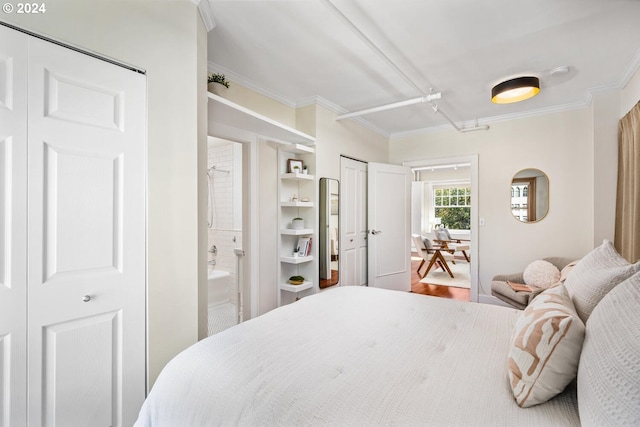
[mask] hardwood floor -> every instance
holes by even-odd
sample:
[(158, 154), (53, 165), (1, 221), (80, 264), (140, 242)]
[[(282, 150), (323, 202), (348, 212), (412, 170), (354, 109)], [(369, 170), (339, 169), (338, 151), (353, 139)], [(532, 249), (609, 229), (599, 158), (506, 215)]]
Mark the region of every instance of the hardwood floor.
[[(419, 258), (412, 258), (411, 267), (412, 272), (411, 281), (411, 286), (412, 292), (427, 295), (458, 300), (469, 301), (470, 299), (470, 290), (468, 289), (445, 286), (433, 285), (420, 283), (421, 278), (416, 271), (421, 261)], [(426, 266), (420, 271), (424, 273)]]

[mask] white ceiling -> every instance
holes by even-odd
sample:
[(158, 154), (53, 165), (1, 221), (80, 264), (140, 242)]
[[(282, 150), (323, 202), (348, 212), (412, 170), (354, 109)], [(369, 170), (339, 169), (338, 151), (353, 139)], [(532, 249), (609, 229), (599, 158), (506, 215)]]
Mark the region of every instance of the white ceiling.
[[(295, 108), (317, 102), (339, 113), (350, 112), (424, 96), (432, 89), (443, 97), (435, 102), (442, 111), (460, 126), (471, 127), (476, 123), (487, 124), (504, 119), (586, 106), (593, 92), (623, 87), (640, 64), (640, 0), (350, 0), (230, 1), (210, 0), (215, 26), (208, 34), (208, 57), (210, 71), (223, 72), (230, 79)], [(415, 105), (361, 116), (358, 120), (382, 134), (392, 136), (449, 126), (447, 120), (426, 102)], [(541, 79), (541, 93), (534, 98), (515, 104), (497, 105), (490, 102), (491, 87), (502, 80), (521, 75), (534, 75)], [(366, 43), (367, 39), (408, 77), (407, 81)], [(563, 75), (551, 75), (550, 70), (567, 65), (570, 71)], [(355, 31), (343, 18), (355, 24)]]

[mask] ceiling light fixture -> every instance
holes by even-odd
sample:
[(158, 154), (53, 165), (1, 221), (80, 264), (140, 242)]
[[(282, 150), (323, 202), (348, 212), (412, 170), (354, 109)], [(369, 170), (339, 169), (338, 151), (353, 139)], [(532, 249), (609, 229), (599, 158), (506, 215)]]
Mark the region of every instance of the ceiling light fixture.
[(524, 76), (505, 81), (493, 87), (491, 94), (493, 103), (500, 104), (514, 103), (531, 98), (540, 92), (539, 79), (536, 77), (528, 76)]

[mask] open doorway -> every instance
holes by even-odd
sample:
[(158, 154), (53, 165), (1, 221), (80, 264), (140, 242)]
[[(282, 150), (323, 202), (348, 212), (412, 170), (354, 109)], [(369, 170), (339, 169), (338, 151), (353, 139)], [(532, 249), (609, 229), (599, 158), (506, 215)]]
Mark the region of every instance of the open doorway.
[[(478, 300), (477, 246), (477, 155), (404, 162), (413, 170), (411, 234), (422, 236), (425, 244), (423, 248), (412, 248), (412, 282), (416, 280), (425, 293), (457, 299)], [(439, 251), (445, 258), (450, 271), (440, 268), (436, 262), (427, 273), (428, 261), (424, 263), (419, 274), (415, 272), (422, 263), (425, 248), (430, 256)]]
[(243, 144), (223, 139), (210, 137), (207, 146), (207, 178), (208, 182), (207, 207), (207, 252), (208, 324), (208, 335), (212, 335), (238, 323), (241, 311), (241, 302), (239, 298), (239, 275), (236, 249), (242, 247), (243, 235)]

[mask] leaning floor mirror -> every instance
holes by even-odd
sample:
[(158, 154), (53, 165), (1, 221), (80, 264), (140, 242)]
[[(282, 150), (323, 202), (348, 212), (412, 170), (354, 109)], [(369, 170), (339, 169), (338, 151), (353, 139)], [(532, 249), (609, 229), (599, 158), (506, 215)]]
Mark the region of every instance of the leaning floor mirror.
[(339, 278), (339, 181), (335, 179), (325, 178), (320, 178), (319, 216), (319, 271), (320, 279), (319, 284), (320, 288), (324, 288), (338, 284)]

